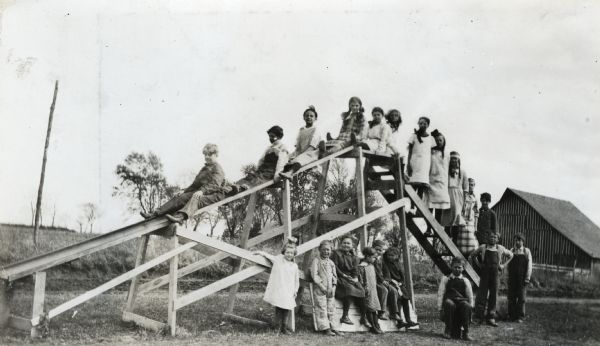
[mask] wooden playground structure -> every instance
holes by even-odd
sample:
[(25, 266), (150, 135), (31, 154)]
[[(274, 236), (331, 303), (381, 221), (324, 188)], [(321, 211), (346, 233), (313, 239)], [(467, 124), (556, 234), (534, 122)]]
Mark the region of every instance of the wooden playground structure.
[[(309, 214), (292, 221), (290, 183), (286, 180), (281, 182), (283, 225), (265, 228), (255, 237), (249, 238), (258, 193), (264, 189), (277, 187), (274, 181), (267, 182), (199, 210), (198, 214), (249, 196), (245, 219), (239, 241), (233, 244), (172, 226), (165, 217), (158, 217), (134, 224), (58, 250), (9, 265), (0, 270), (0, 328), (6, 326), (30, 332), (32, 337), (40, 336), (40, 328), (57, 316), (123, 283), (130, 281), (129, 291), (122, 315), (122, 320), (132, 322), (147, 329), (169, 331), (171, 335), (177, 334), (177, 311), (210, 295), (229, 288), (229, 300), (223, 316), (237, 321), (263, 323), (234, 314), (236, 298), (240, 282), (253, 277), (267, 277), (271, 262), (247, 250), (277, 236), (292, 236), (295, 229), (309, 224), (309, 234), (304, 234), (305, 241), (298, 246), (298, 262), (302, 272), (310, 263), (312, 250), (316, 249), (322, 240), (332, 240), (350, 232), (358, 230), (361, 248), (367, 246), (368, 238), (367, 224), (389, 213), (397, 213), (403, 252), (403, 260), (406, 282), (411, 301), (414, 296), (408, 242), (409, 231), (444, 274), (450, 273), (447, 257), (464, 258), (443, 228), (435, 219), (411, 186), (404, 186), (398, 158), (375, 154), (357, 147), (349, 147), (302, 167), (297, 173), (321, 167), (322, 171), (314, 208)], [(45, 305), (45, 293), (46, 271), (51, 268), (132, 239), (138, 239), (138, 249), (134, 268), (93, 289), (57, 306), (48, 309)], [(330, 163), (334, 159), (347, 159), (355, 161), (355, 175), (356, 197), (323, 210), (323, 199)], [(230, 275), (207, 286), (179, 295), (177, 280), (219, 261), (226, 261), (233, 267)], [(33, 304), (31, 317), (26, 318), (12, 314), (7, 290), (9, 283), (30, 275), (34, 278)], [(157, 321), (134, 312), (136, 297), (168, 284), (167, 321)], [(170, 239), (172, 249), (150, 260), (146, 261), (146, 252), (150, 235), (157, 235)], [(366, 213), (366, 195), (369, 190), (380, 191), (389, 204)], [(166, 260), (170, 263), (169, 273), (144, 283), (140, 282), (141, 275)], [(188, 249), (200, 252), (204, 257), (196, 262), (180, 268), (178, 261), (179, 255)], [(320, 221), (333, 221), (339, 223), (338, 227), (324, 234), (318, 235)], [(468, 262), (465, 267), (466, 274), (477, 286), (480, 279)], [(433, 231), (433, 236), (426, 236), (424, 231), (415, 220), (421, 218)], [(339, 212), (351, 207), (356, 209), (355, 215), (343, 214)], [(308, 286), (301, 275), (302, 286)], [(294, 317), (292, 313), (290, 324), (294, 325)], [(439, 245), (434, 246), (434, 238)]]

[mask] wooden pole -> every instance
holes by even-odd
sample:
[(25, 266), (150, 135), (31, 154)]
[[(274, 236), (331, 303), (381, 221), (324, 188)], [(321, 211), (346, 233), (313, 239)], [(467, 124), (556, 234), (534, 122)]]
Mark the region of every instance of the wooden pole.
[[(169, 283), (168, 298), (168, 315), (167, 320), (171, 335), (174, 336), (176, 335), (176, 314), (175, 301), (177, 300), (178, 268), (178, 261), (179, 255), (177, 254), (170, 259)], [(177, 248), (179, 244), (177, 235), (173, 235), (171, 241), (171, 245), (173, 250)]]
[(56, 80), (55, 85), (52, 103), (51, 104), (48, 124), (44, 150), (42, 165), (40, 181), (37, 198), (35, 213), (35, 221), (33, 237), (34, 247), (35, 245), (37, 248), (39, 227), (41, 204), (42, 202), (42, 194), (44, 182), (46, 162), (47, 162), (47, 153), (48, 149), (53, 117), (56, 101), (58, 89), (58, 80)]
[[(34, 292), (32, 312), (32, 318), (39, 318), (44, 312), (45, 289), (46, 279), (46, 272), (36, 272), (34, 276), (34, 282), (35, 280), (34, 288)], [(33, 339), (42, 336), (38, 330), (38, 326), (32, 326), (30, 334)]]
[[(141, 275), (137, 275), (131, 280), (129, 293), (127, 299), (125, 307), (124, 312), (133, 312), (134, 304), (138, 289), (139, 281)], [(135, 267), (138, 267), (144, 263), (146, 256), (147, 248), (149, 240), (150, 235), (143, 235), (139, 240), (137, 253), (136, 258)]]
[[(360, 147), (357, 148), (358, 153), (356, 161), (355, 174), (355, 183), (357, 198), (357, 213), (359, 217), (365, 216), (366, 212), (366, 194), (364, 177), (363, 164), (363, 149)], [(360, 236), (361, 250), (368, 246), (367, 244), (368, 240), (368, 229), (366, 224), (360, 227)]]
[[(414, 293), (411, 264), (409, 248), (405, 214), (405, 208), (401, 207), (397, 213), (399, 221), (401, 241), (402, 241), (403, 261), (406, 280), (405, 284), (408, 290), (409, 298), (412, 302), (413, 308), (416, 312), (416, 308), (414, 302)], [(404, 198), (404, 186), (402, 166), (402, 162), (400, 158), (395, 160), (396, 176), (396, 198), (400, 199)]]

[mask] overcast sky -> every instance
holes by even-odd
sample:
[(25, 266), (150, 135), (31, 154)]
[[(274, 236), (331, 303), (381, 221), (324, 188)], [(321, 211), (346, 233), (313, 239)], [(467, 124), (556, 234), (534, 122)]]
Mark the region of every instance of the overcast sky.
[(372, 107), (397, 108), (402, 112), (404, 134), (411, 132), (421, 114), (432, 118), (431, 128), (446, 134), (449, 149), (461, 152), (464, 169), (478, 181), (477, 192), (491, 191), (495, 203), (507, 186), (570, 201), (600, 225), (600, 38), (600, 3), (596, 1), (522, 1), (518, 2), (438, 1), (411, 4), (394, 1), (285, 1), (213, 1), (22, 1), (0, 3), (0, 222), (30, 223), (30, 205), (36, 198), (49, 108), (55, 79), (60, 84), (47, 164), (44, 204), (57, 207), (57, 224), (75, 227), (81, 204), (92, 201), (100, 206), (101, 218), (95, 229), (107, 231), (138, 219), (128, 214), (124, 202), (110, 195), (116, 182), (115, 168), (131, 151), (154, 152), (161, 156), (168, 181), (186, 186), (203, 164), (201, 150), (206, 141), (218, 144), (221, 150), (220, 160), (230, 180), (239, 178), (241, 165), (257, 161), (268, 142), (265, 130), (276, 123), (285, 129), (284, 141), (291, 149), (306, 106), (313, 103), (319, 112), (318, 127), (336, 133), (349, 96), (360, 96), (369, 114)]

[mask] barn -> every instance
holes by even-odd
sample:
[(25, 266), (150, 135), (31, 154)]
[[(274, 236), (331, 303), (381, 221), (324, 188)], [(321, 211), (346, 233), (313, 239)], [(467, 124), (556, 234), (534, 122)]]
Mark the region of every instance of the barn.
[(577, 208), (571, 202), (518, 190), (511, 188), (507, 188), (500, 199), (492, 208), (498, 214), (498, 225), (503, 245), (512, 246), (512, 240), (515, 234), (522, 233), (526, 236), (526, 246), (531, 249), (534, 263), (538, 265), (543, 265), (572, 270), (576, 268), (584, 272), (591, 273), (597, 278), (600, 274), (600, 228), (596, 225)]

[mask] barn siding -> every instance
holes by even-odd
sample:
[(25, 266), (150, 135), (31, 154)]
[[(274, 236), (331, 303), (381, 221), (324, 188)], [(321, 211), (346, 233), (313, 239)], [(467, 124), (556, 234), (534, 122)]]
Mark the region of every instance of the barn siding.
[(591, 257), (570, 241), (547, 222), (528, 204), (512, 192), (506, 192), (501, 199), (492, 209), (498, 214), (498, 223), (499, 231), (502, 237), (502, 244), (510, 248), (513, 246), (513, 237), (518, 233), (524, 233), (526, 240), (526, 246), (529, 247), (532, 253), (534, 263), (571, 267), (575, 264), (577, 268), (590, 269), (591, 263)]

